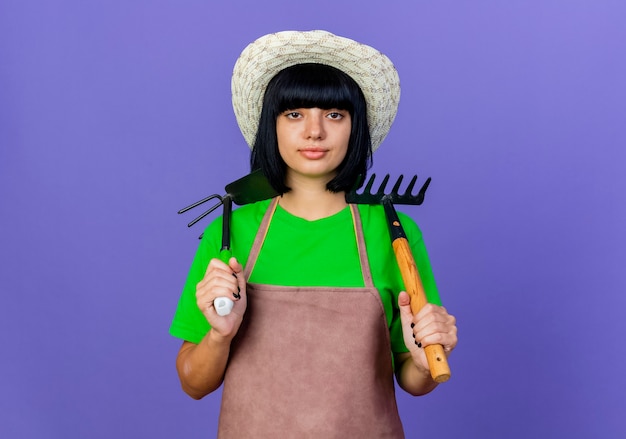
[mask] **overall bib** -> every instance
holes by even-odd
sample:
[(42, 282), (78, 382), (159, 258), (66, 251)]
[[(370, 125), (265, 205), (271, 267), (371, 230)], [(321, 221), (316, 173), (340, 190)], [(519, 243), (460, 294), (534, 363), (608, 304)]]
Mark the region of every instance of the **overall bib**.
[[(314, 438), (318, 439), (335, 438), (403, 438), (404, 434), (396, 405), (389, 334), (383, 307), (378, 291), (373, 285), (358, 208), (350, 204), (365, 288), (295, 287), (255, 284), (247, 284), (248, 307), (242, 324), (232, 343), (228, 366), (225, 373), (218, 432), (218, 439), (265, 438), (269, 439)], [(249, 278), (260, 251), (278, 202), (277, 198), (272, 201), (259, 228), (243, 274)]]

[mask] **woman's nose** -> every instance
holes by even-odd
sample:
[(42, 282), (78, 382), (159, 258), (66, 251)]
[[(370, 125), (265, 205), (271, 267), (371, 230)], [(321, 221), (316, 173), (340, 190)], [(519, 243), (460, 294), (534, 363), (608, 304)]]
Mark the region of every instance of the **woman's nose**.
[(323, 138), (325, 133), (323, 115), (319, 114), (310, 114), (307, 120), (307, 124), (306, 128), (307, 132), (307, 138), (318, 139)]

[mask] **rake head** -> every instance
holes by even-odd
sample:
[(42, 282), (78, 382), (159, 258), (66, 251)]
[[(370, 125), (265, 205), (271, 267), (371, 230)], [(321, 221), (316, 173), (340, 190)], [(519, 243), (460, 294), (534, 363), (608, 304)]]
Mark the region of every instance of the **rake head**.
[(217, 194), (213, 194), (178, 211), (178, 214), (182, 214), (203, 204), (204, 204), (213, 199), (219, 200), (207, 210), (197, 217), (190, 222), (187, 226), (190, 227), (192, 226), (207, 216), (219, 207), (224, 203), (224, 196)]
[(229, 202), (239, 205), (244, 205), (268, 199), (277, 196), (278, 194), (260, 170), (257, 170), (225, 186), (226, 195), (215, 194), (211, 195), (180, 210), (178, 214), (184, 213), (208, 202), (214, 199), (218, 199), (211, 207), (189, 223), (188, 227), (192, 226), (222, 205), (226, 206)]
[[(390, 177), (388, 173), (384, 178), (376, 193), (371, 191), (377, 174), (372, 174), (361, 193), (357, 193), (356, 189), (346, 193), (346, 200), (348, 203), (363, 204), (379, 204), (385, 201), (395, 204), (410, 205), (418, 205), (422, 204), (427, 189), (431, 181), (430, 176), (424, 183), (416, 195), (412, 195), (417, 179), (417, 175), (413, 176), (404, 193), (399, 193), (401, 184), (403, 180), (403, 175), (400, 175), (389, 194), (385, 192), (386, 186)], [(362, 182), (361, 178), (355, 187), (358, 188)]]

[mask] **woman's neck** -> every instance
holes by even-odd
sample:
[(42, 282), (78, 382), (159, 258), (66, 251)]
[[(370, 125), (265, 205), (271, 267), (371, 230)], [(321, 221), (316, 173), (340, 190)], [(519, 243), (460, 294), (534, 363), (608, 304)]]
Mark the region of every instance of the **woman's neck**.
[(327, 190), (325, 181), (322, 183), (314, 181), (300, 182), (291, 180), (288, 185), (292, 189), (288, 192), (283, 194), (279, 202), (282, 208), (294, 215), (310, 221), (328, 217), (335, 214), (344, 209), (347, 205), (344, 192), (335, 193)]

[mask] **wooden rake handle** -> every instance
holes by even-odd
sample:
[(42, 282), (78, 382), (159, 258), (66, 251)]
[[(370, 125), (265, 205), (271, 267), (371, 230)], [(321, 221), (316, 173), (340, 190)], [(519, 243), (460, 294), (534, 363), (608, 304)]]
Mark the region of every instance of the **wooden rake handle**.
[[(413, 315), (415, 315), (426, 305), (427, 301), (423, 285), (408, 242), (401, 224), (391, 203), (383, 201), (389, 224), (392, 240), (392, 244), (406, 290), (410, 297), (410, 304)], [(446, 381), (450, 378), (451, 374), (445, 353), (441, 344), (427, 346), (424, 348), (432, 378), (438, 383), (442, 383)]]

